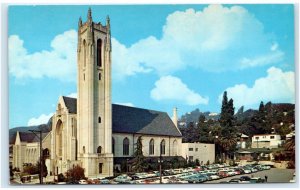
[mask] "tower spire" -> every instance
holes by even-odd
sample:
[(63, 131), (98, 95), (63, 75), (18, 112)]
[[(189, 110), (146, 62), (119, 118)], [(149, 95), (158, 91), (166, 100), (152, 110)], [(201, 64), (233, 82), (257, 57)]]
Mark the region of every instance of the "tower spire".
[(81, 17), (79, 17), (78, 26), (78, 28), (82, 26), (82, 21)]
[(106, 47), (109, 52), (111, 49), (111, 42), (110, 27), (110, 19), (108, 15), (107, 14), (106, 21), (107, 35), (107, 42)]
[(92, 21), (92, 12), (90, 7), (89, 7), (88, 11), (88, 15), (87, 18), (88, 16), (88, 21)]

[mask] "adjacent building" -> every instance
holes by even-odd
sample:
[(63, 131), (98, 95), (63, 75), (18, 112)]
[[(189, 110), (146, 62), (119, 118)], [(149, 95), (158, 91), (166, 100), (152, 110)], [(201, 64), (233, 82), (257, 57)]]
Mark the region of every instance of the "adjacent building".
[(282, 145), (283, 141), (281, 140), (281, 136), (277, 134), (256, 134), (258, 135), (253, 135), (252, 140), (252, 148), (277, 148)]

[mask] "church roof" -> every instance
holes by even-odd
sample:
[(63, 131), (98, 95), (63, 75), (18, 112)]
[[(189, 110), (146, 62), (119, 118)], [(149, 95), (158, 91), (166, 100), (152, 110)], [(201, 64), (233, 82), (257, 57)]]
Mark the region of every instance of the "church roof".
[[(35, 142), (39, 142), (40, 139), (39, 138), (39, 134), (37, 134), (38, 136), (37, 136), (34, 134), (30, 132), (19, 132), (21, 142), (29, 142), (27, 143)], [(47, 135), (49, 133), (42, 133), (42, 139), (44, 139)]]
[(73, 113), (76, 114), (77, 112), (77, 103), (76, 98), (66, 97), (67, 96), (62, 96), (65, 103), (69, 111), (69, 113)]
[[(145, 109), (125, 106), (122, 105), (112, 104), (112, 133), (133, 133), (140, 134), (155, 135), (174, 136), (181, 137), (182, 135), (171, 120), (167, 113), (163, 112)], [(77, 105), (76, 98), (63, 97), (66, 105), (70, 113), (76, 113)]]

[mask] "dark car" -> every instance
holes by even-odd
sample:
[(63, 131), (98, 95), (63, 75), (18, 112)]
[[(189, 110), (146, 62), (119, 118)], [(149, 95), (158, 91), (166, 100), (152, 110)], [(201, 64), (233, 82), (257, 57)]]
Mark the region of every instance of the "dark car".
[(248, 176), (241, 176), (240, 179), (240, 181), (250, 181), (251, 178)]

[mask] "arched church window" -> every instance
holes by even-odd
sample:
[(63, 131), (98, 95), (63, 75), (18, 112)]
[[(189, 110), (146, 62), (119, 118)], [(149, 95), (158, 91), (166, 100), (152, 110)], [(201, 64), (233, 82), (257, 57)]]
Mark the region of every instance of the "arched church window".
[(149, 143), (149, 155), (153, 155), (154, 153), (154, 141), (152, 138)]
[(173, 155), (176, 156), (177, 156), (177, 142), (175, 139), (173, 142)]
[(83, 40), (83, 55), (84, 53), (83, 57), (84, 63), (84, 68), (86, 65), (86, 50), (87, 52), (86, 47), (86, 42), (87, 41)]
[(99, 80), (101, 80), (101, 74), (100, 72), (98, 76)]
[(112, 151), (113, 155), (115, 151), (115, 140), (116, 139), (112, 138)]
[(100, 145), (97, 149), (97, 153), (100, 154), (102, 153), (102, 147)]
[(129, 140), (126, 136), (126, 138), (124, 138), (123, 143), (123, 155), (129, 155)]
[(99, 39), (97, 41), (97, 66), (101, 67), (102, 65), (102, 47), (101, 49), (102, 45), (102, 41), (103, 40)]
[(101, 123), (101, 117), (99, 115), (98, 119), (98, 123)]
[(83, 150), (82, 148), (83, 153), (85, 153), (85, 146), (83, 146)]
[(160, 151), (161, 149), (161, 154), (164, 155), (165, 153), (165, 142), (164, 138), (161, 142)]

